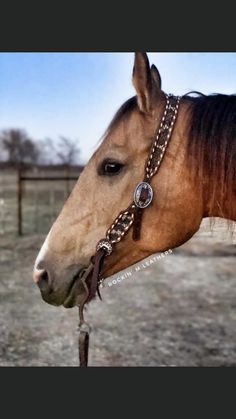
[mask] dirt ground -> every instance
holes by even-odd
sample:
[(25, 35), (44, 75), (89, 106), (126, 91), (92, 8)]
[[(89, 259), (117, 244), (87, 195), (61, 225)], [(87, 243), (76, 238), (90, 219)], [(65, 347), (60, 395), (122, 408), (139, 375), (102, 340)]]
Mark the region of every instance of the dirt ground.
[[(133, 275), (128, 276), (123, 273), (125, 279), (120, 282), (102, 289), (103, 302), (98, 300), (91, 303), (87, 311), (86, 316), (93, 329), (91, 337), (89, 364), (93, 366), (236, 366), (236, 243), (235, 236), (227, 235), (224, 223), (216, 223), (213, 233), (209, 231), (208, 221), (204, 221), (200, 230), (189, 242), (147, 267), (143, 263), (139, 272), (135, 272), (135, 266), (126, 270)], [(77, 308), (69, 309), (52, 307), (42, 301), (38, 290), (32, 281), (32, 266), (36, 255), (45, 237), (37, 235), (20, 238), (8, 234), (0, 237), (0, 297), (1, 301), (0, 320), (0, 366), (78, 366), (77, 337)]]

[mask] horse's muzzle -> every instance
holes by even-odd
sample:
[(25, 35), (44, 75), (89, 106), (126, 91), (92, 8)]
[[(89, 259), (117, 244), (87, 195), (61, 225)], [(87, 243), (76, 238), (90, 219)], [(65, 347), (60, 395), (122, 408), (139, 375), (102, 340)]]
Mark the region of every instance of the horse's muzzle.
[(52, 276), (47, 270), (43, 269), (34, 269), (33, 278), (34, 281), (38, 286), (40, 290), (43, 300), (49, 304), (57, 306), (63, 305), (64, 307), (69, 308), (73, 307), (80, 304), (80, 302), (83, 298), (84, 293), (84, 289), (82, 285), (78, 279), (79, 277), (79, 273), (84, 270), (84, 266), (80, 266), (76, 274), (71, 279), (71, 273), (67, 273), (67, 275), (60, 275), (60, 277)]

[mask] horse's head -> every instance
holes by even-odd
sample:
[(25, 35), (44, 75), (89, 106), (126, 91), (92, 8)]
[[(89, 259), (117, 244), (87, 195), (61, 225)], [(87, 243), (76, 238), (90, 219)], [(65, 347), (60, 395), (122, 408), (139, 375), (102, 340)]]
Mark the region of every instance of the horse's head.
[[(143, 178), (145, 163), (157, 129), (160, 123), (165, 106), (165, 95), (161, 89), (161, 78), (155, 66), (150, 67), (147, 55), (143, 53), (136, 53), (133, 74), (133, 82), (137, 95), (126, 102), (116, 114), (107, 131), (101, 144), (86, 166), (66, 203), (50, 231), (42, 247), (35, 263), (34, 278), (40, 287), (43, 298), (49, 303), (57, 305), (72, 306), (81, 301), (83, 289), (78, 286), (75, 293), (73, 285), (76, 274), (87, 266), (99, 240), (105, 236), (106, 231), (121, 210), (125, 209), (132, 202), (134, 189)], [(169, 145), (159, 171), (152, 181), (154, 196), (152, 205), (145, 210), (142, 223), (141, 240), (133, 242), (131, 230), (118, 245), (112, 255), (105, 259), (102, 277), (107, 277), (154, 253), (178, 246), (192, 236), (199, 227), (202, 217), (202, 203), (186, 164), (185, 113), (186, 104), (182, 103), (180, 109), (178, 119)], [(74, 295), (70, 295), (72, 287)]]

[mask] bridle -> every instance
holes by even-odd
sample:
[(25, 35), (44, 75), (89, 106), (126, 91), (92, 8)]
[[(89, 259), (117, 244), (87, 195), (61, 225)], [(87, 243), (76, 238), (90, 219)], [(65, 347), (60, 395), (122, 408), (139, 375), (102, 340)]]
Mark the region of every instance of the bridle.
[(96, 247), (96, 252), (86, 270), (81, 273), (79, 278), (83, 285), (85, 290), (85, 296), (79, 307), (79, 350), (80, 366), (87, 366), (88, 360), (88, 351), (90, 327), (85, 321), (83, 311), (86, 303), (96, 296), (96, 292), (101, 299), (99, 287), (102, 281), (100, 277), (103, 262), (105, 257), (110, 255), (114, 250), (115, 245), (121, 241), (133, 224), (133, 240), (140, 240), (143, 210), (150, 205), (153, 199), (153, 190), (150, 184), (152, 178), (157, 172), (162, 161), (172, 133), (178, 112), (180, 98), (172, 95), (166, 95), (166, 103), (164, 113), (154, 138), (145, 168), (144, 178), (136, 187), (134, 192), (133, 201), (125, 210), (121, 211), (110, 227), (108, 229), (106, 233), (106, 237), (100, 240)]

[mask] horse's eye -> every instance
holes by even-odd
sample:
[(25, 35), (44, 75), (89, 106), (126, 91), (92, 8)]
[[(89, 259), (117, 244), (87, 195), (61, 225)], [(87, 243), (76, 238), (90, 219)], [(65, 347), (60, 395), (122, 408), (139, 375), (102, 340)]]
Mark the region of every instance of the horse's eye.
[(104, 160), (106, 161), (103, 161), (98, 170), (98, 174), (100, 175), (107, 176), (111, 176), (118, 175), (121, 171), (124, 166), (123, 164), (117, 161), (108, 160)]

